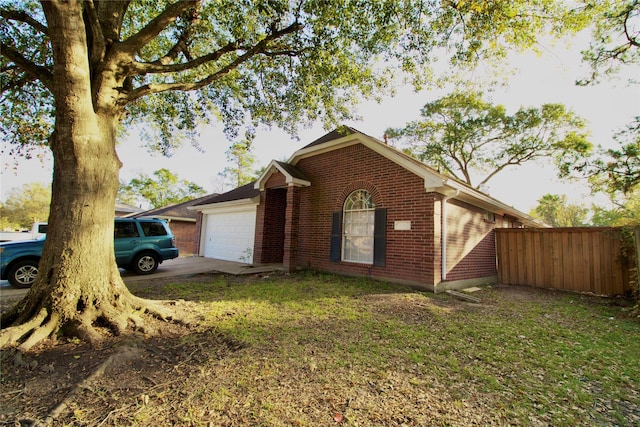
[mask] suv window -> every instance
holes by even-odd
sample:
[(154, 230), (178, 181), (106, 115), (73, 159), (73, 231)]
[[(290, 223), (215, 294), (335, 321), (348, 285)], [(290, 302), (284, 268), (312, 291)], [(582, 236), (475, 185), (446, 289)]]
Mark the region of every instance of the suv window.
[(164, 236), (168, 234), (165, 228), (162, 223), (156, 222), (141, 222), (140, 224), (143, 230), (144, 236)]
[(114, 229), (114, 238), (124, 238), (139, 237), (139, 233), (135, 222), (120, 222), (116, 221)]

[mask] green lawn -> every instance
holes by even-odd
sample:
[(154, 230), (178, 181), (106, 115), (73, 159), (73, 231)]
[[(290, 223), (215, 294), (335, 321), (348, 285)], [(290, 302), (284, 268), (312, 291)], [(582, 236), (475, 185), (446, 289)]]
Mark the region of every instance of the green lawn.
[[(211, 276), (201, 282), (171, 283), (160, 289), (133, 289), (138, 295), (177, 299), (197, 301), (204, 319), (201, 327), (214, 326), (217, 331), (241, 343), (242, 348), (221, 358), (214, 348), (207, 349), (209, 357), (198, 366), (198, 373), (184, 379), (183, 398), (170, 409), (184, 422), (196, 425), (279, 425), (312, 426), (322, 425), (385, 426), (462, 425), (640, 425), (640, 320), (618, 300), (508, 286), (487, 287), (473, 295), (482, 299), (480, 304), (464, 302), (446, 294), (435, 295), (379, 282), (328, 275), (303, 273), (248, 280)], [(138, 421), (145, 422), (167, 408), (152, 405), (136, 414)]]

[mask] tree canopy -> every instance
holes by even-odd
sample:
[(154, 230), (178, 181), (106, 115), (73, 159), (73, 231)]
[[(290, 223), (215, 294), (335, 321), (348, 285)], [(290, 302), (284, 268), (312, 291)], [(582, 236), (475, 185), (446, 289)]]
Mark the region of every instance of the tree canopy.
[(332, 124), (354, 116), (357, 102), (391, 92), (398, 74), (421, 86), (431, 79), (434, 61), (445, 58), (456, 71), (485, 60), (503, 57), (510, 48), (523, 49), (534, 46), (537, 38), (582, 29), (589, 21), (589, 7), (552, 0), (466, 0), (435, 2), (428, 0), (339, 1), (315, 0), (180, 1), (158, 0), (65, 0), (31, 1), (0, 0), (0, 109), (3, 150), (16, 155), (29, 155), (33, 145), (50, 147), (54, 163), (49, 227), (37, 277), (26, 299), (2, 316), (0, 346), (19, 345), (24, 350), (61, 331), (92, 341), (100, 339), (102, 327), (117, 335), (131, 327), (144, 330), (143, 313), (170, 319), (172, 310), (161, 303), (143, 300), (132, 295), (124, 285), (115, 262), (113, 242), (113, 211), (119, 183), (118, 174), (121, 164), (116, 152), (117, 134), (132, 124), (145, 124), (148, 147), (170, 154), (181, 142), (194, 137), (203, 123), (221, 122), (229, 137), (235, 137), (241, 125), (275, 125), (292, 133), (314, 120)]
[[(153, 127), (147, 138), (149, 146), (169, 154), (184, 138), (196, 136), (199, 125), (221, 119), (228, 133), (235, 137), (239, 126), (247, 122), (273, 124), (294, 133), (302, 124), (317, 120), (332, 124), (353, 117), (353, 106), (363, 99), (375, 98), (392, 89), (393, 70), (404, 72), (417, 84), (424, 84), (431, 74), (430, 64), (447, 55), (453, 69), (460, 69), (486, 59), (504, 57), (509, 47), (520, 49), (533, 47), (538, 36), (580, 29), (587, 23), (585, 8), (570, 8), (556, 1), (452, 1), (437, 5), (424, 1), (401, 1), (357, 2), (262, 0), (247, 2), (228, 1), (202, 2), (194, 1), (143, 0), (137, 1), (82, 1), (82, 18), (88, 32), (88, 58), (90, 67), (101, 75), (100, 83), (118, 88), (117, 93), (101, 100), (117, 107), (124, 125), (136, 123)], [(52, 88), (52, 34), (36, 1), (0, 1), (3, 88), (0, 112), (7, 119), (1, 126), (13, 153), (22, 153), (34, 144), (46, 144), (54, 125), (55, 107)], [(94, 102), (104, 96), (94, 84)]]
[(634, 66), (640, 63), (640, 12), (640, 0), (614, 0), (610, 1), (596, 2), (592, 5), (595, 15), (592, 40), (588, 49), (582, 52), (584, 61), (590, 65), (591, 73), (588, 77), (578, 81), (580, 85), (598, 83), (603, 77), (610, 76), (618, 72), (623, 66)]
[(20, 187), (11, 189), (4, 202), (0, 207), (1, 226), (5, 227), (29, 229), (34, 222), (43, 222), (47, 220), (49, 213), (49, 206), (51, 195), (51, 188), (40, 183), (27, 183)]
[(635, 123), (614, 135), (614, 139), (618, 144), (618, 148), (606, 148), (599, 147), (598, 153), (582, 165), (573, 167), (588, 176), (594, 190), (603, 190), (610, 194), (618, 192), (628, 194), (640, 185), (640, 116)]
[(206, 190), (197, 184), (186, 180), (182, 180), (166, 168), (154, 171), (151, 177), (143, 173), (137, 177), (130, 180), (128, 184), (121, 185), (119, 191), (119, 197), (122, 202), (129, 203), (141, 198), (150, 204), (152, 208), (158, 208), (173, 204), (180, 203), (206, 195)]
[(457, 92), (426, 104), (421, 111), (421, 119), (407, 124), (404, 128), (387, 130), (388, 137), (401, 139), (409, 153), (432, 166), (472, 185), (483, 185), (505, 168), (548, 157), (553, 158), (561, 170), (568, 170), (576, 159), (586, 155), (591, 149), (584, 121), (561, 104), (546, 104), (540, 107), (522, 107), (510, 116), (504, 106), (491, 104), (483, 99), (483, 94), (478, 92)]

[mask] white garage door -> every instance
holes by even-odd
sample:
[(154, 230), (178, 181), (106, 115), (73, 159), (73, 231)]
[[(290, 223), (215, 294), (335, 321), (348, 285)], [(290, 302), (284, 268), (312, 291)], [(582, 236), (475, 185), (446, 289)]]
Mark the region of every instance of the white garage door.
[(253, 263), (253, 251), (255, 231), (256, 213), (256, 207), (253, 205), (249, 207), (243, 207), (233, 211), (226, 210), (222, 212), (210, 213), (206, 214), (206, 221), (204, 249), (204, 257), (248, 263)]

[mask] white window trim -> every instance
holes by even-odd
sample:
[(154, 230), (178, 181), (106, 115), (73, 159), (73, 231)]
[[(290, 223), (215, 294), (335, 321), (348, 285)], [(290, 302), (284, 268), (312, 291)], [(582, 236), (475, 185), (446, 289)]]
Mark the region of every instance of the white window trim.
[[(342, 226), (341, 259), (343, 262), (347, 262), (367, 265), (371, 265), (374, 263), (374, 259), (373, 248), (374, 250), (375, 205), (373, 202), (371, 193), (366, 190), (361, 189), (351, 192), (343, 205)], [(348, 259), (346, 255), (346, 247), (348, 234), (347, 231), (347, 220), (350, 216), (351, 213), (358, 213), (360, 212), (370, 213), (369, 222), (365, 223), (371, 225), (371, 235), (366, 235), (356, 236), (370, 239), (371, 244), (370, 249), (371, 255), (369, 260), (358, 260)], [(368, 201), (369, 207), (364, 209), (351, 209), (347, 210), (347, 205), (356, 193), (366, 193)]]

